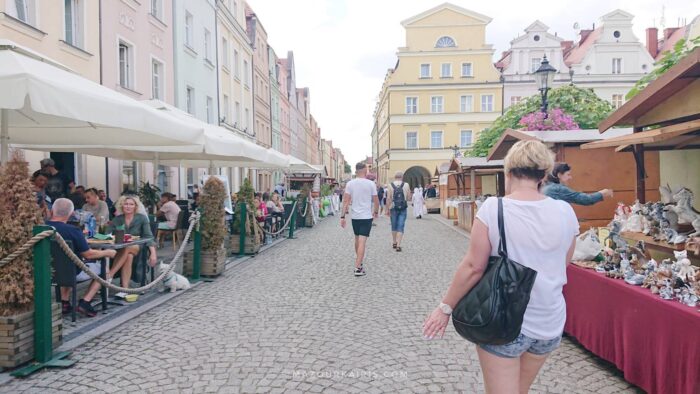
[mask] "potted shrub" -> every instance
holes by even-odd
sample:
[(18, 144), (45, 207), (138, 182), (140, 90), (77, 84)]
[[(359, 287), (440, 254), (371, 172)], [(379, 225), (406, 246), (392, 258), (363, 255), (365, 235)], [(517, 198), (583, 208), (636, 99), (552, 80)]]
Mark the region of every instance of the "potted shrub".
[(155, 215), (157, 205), (160, 199), (160, 195), (161, 189), (156, 185), (152, 185), (147, 181), (141, 183), (138, 194), (139, 198), (146, 208), (149, 215)]
[[(4, 326), (0, 332), (0, 367), (12, 368), (31, 360), (34, 355), (34, 339), (33, 312), (34, 290), (33, 263), (31, 250), (0, 268), (0, 326)], [(12, 157), (4, 166), (0, 166), (0, 259), (12, 253), (32, 237), (32, 230), (35, 225), (42, 224), (41, 212), (37, 204), (29, 178), (28, 165), (19, 151), (14, 151)], [(54, 322), (52, 335), (54, 348), (58, 347), (62, 340), (62, 318), (59, 304), (53, 304), (52, 313)]]
[[(199, 207), (201, 208), (202, 216), (200, 223), (200, 230), (202, 239), (201, 248), (201, 269), (200, 274), (206, 276), (216, 276), (223, 272), (225, 265), (226, 255), (224, 247), (224, 240), (227, 233), (225, 225), (225, 215), (224, 202), (227, 196), (224, 183), (219, 179), (215, 177), (209, 177), (204, 185), (199, 198)], [(192, 252), (189, 252), (185, 261), (185, 274), (192, 274)]]
[(251, 219), (255, 212), (256, 208), (254, 205), (254, 190), (249, 180), (246, 177), (240, 190), (237, 194), (237, 202), (235, 207), (234, 220), (232, 228), (232, 233), (230, 241), (230, 253), (234, 255), (239, 254), (240, 250), (240, 238), (242, 214), (242, 207), (244, 203), (246, 207), (245, 224), (244, 224), (246, 236), (244, 250), (245, 254), (255, 254), (260, 250), (261, 244), (261, 232), (258, 226)]

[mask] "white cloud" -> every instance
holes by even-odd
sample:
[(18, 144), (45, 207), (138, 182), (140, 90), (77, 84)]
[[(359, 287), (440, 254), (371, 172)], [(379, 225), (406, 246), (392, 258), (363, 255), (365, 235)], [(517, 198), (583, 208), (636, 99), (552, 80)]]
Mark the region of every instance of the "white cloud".
[[(401, 21), (444, 2), (437, 0), (247, 0), (262, 22), (269, 36), (268, 40), (280, 57), (285, 57), (288, 50), (293, 50), (295, 54), (297, 84), (310, 87), (312, 113), (319, 123), (323, 138), (332, 139), (335, 147), (340, 147), (351, 164), (371, 154), (371, 134), (375, 101), (387, 70), (396, 64), (396, 49), (404, 45), (405, 39)], [(528, 1), (518, 0), (503, 0), (488, 2), (452, 1), (458, 5), (494, 18), (487, 28), (487, 42), (494, 45), (497, 57), (524, 28), (538, 18), (565, 39), (574, 40), (573, 23), (578, 22), (583, 29), (598, 22), (599, 17), (615, 9), (620, 8), (635, 15), (635, 30), (639, 39), (644, 41), (644, 30), (655, 22), (658, 28), (663, 4), (667, 27), (676, 26), (680, 16), (690, 21), (700, 9), (700, 0), (588, 0)]]

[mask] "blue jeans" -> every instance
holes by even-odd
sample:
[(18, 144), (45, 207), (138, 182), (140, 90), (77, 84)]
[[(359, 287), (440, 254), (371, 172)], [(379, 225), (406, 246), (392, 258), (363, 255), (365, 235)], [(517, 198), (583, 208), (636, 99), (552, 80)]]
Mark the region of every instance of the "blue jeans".
[(503, 358), (519, 358), (523, 353), (528, 352), (537, 355), (544, 355), (552, 352), (560, 345), (561, 339), (561, 335), (555, 338), (546, 340), (534, 339), (520, 333), (518, 337), (512, 342), (502, 345), (478, 345), (484, 350), (490, 353)]
[(390, 212), (391, 226), (392, 232), (398, 232), (403, 233), (407, 216), (407, 209), (399, 210), (391, 208)]

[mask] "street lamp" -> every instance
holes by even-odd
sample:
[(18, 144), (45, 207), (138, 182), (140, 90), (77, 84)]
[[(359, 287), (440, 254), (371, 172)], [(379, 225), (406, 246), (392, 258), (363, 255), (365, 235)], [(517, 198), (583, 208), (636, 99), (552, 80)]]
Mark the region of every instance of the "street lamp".
[(552, 67), (549, 63), (545, 55), (544, 55), (540, 66), (535, 72), (535, 78), (542, 97), (542, 105), (541, 110), (544, 114), (545, 120), (547, 117), (547, 105), (548, 107), (547, 96), (548, 90), (552, 87), (555, 74), (558, 71)]

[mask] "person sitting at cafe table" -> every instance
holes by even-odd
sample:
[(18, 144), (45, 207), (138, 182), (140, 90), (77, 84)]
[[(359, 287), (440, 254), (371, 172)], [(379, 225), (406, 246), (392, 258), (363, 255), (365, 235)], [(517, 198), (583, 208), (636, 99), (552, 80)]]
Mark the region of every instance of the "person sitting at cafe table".
[[(53, 203), (51, 220), (46, 221), (46, 224), (55, 228), (58, 233), (66, 240), (71, 241), (73, 252), (78, 256), (86, 260), (94, 260), (104, 258), (114, 258), (117, 253), (115, 250), (96, 250), (90, 248), (82, 231), (78, 227), (66, 223), (73, 213), (74, 207), (73, 202), (66, 198), (59, 198)], [(97, 313), (90, 303), (92, 299), (100, 288), (100, 282), (93, 280), (88, 290), (83, 297), (78, 302), (77, 311), (88, 317), (94, 317)], [(62, 312), (65, 314), (71, 312), (70, 297), (71, 287), (60, 287), (61, 296)], [(99, 275), (99, 265), (90, 265), (92, 271)], [(76, 265), (76, 274), (80, 274), (79, 270)]]
[(85, 191), (85, 197), (86, 203), (82, 207), (83, 211), (90, 212), (95, 218), (98, 224), (101, 225), (109, 221), (109, 209), (105, 201), (100, 201), (98, 191), (94, 188), (90, 188)]
[(104, 190), (99, 190), (98, 193), (99, 199), (107, 204), (109, 213), (110, 215), (110, 219), (114, 217), (115, 216), (115, 212), (114, 205), (113, 201), (109, 198)]
[[(153, 268), (157, 261), (157, 257), (155, 245), (150, 227), (148, 216), (138, 213), (143, 207), (138, 197), (134, 196), (126, 195), (120, 197), (115, 205), (117, 214), (106, 232), (114, 234), (116, 229), (124, 229), (125, 234), (152, 239), (147, 244), (150, 251), (150, 255), (148, 263)], [(129, 288), (133, 262), (135, 258), (139, 253), (140, 249), (140, 245), (133, 245), (119, 250), (108, 274), (108, 279), (113, 278), (121, 269), (121, 287)]]
[(159, 209), (155, 216), (165, 220), (158, 223), (158, 230), (172, 230), (176, 228), (178, 216), (181, 210), (175, 201), (176, 197), (174, 194), (167, 192), (163, 192), (160, 198)]

